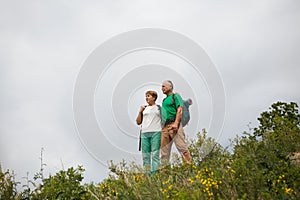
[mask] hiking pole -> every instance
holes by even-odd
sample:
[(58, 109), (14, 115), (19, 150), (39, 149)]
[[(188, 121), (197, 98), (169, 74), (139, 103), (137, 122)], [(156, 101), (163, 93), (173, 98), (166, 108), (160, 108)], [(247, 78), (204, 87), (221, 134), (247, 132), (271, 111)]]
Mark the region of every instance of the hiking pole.
[(141, 151), (141, 137), (142, 127), (142, 125), (140, 129), (139, 140), (139, 151)]

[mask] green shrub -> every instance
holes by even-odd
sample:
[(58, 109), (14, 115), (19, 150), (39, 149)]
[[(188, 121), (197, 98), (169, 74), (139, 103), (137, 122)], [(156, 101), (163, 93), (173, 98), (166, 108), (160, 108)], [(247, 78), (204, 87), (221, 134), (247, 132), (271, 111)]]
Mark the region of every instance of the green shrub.
[(2, 169), (0, 164), (0, 199), (6, 199), (4, 200), (15, 199), (20, 199), (21, 197), (17, 193), (16, 187), (18, 183), (14, 181), (14, 175), (9, 172), (11, 171), (8, 170), (4, 172), (2, 172)]
[(143, 168), (133, 163), (128, 164), (124, 161), (118, 164), (110, 163), (109, 168), (111, 172), (108, 177), (99, 183), (82, 184), (84, 169), (80, 166), (75, 169), (71, 167), (67, 171), (62, 170), (54, 175), (44, 179), (42, 172), (38, 174), (43, 185), (32, 189), (28, 188), (18, 195), (13, 177), (8, 171), (4, 173), (0, 170), (1, 199), (46, 199), (89, 199), (93, 200), (104, 199), (201, 199), (264, 199), (300, 199), (300, 168), (295, 159), (295, 152), (300, 151), (300, 117), (297, 104), (277, 102), (271, 106), (269, 111), (263, 112), (258, 119), (260, 123), (258, 127), (240, 137), (236, 137), (231, 144), (233, 148), (231, 152), (224, 148), (213, 139), (209, 137), (205, 130), (198, 134), (195, 140), (190, 141), (190, 151), (194, 161), (189, 164), (183, 163), (180, 157), (176, 153), (172, 157), (172, 164), (151, 175), (147, 174)]
[(45, 199), (81, 199), (86, 193), (83, 186), (79, 183), (83, 180), (83, 175), (81, 174), (85, 171), (84, 170), (80, 165), (79, 167), (75, 169), (72, 167), (68, 169), (67, 170), (67, 171), (62, 170), (57, 173), (53, 176), (50, 175), (49, 178), (47, 178), (43, 179), (43, 181), (41, 191), (39, 197), (41, 197)]

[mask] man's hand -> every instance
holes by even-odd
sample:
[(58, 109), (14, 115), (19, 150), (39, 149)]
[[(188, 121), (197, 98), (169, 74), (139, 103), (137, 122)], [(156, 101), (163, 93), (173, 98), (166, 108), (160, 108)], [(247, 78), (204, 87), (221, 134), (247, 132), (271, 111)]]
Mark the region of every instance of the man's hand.
[(174, 122), (171, 126), (172, 130), (177, 131), (178, 131), (179, 125), (179, 123), (178, 122)]
[(173, 126), (171, 126), (174, 131), (177, 131), (179, 128), (179, 124), (181, 120), (182, 112), (182, 108), (180, 105), (177, 109), (176, 117), (175, 122), (171, 125)]

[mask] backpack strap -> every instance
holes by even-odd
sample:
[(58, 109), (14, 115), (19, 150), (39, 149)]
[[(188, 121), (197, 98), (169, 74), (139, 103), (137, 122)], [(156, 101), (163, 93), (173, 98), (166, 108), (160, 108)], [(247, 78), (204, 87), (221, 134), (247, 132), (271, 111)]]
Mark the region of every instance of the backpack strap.
[[(176, 102), (175, 101), (175, 95), (176, 94), (172, 93), (172, 103)], [(162, 102), (164, 102), (167, 97), (165, 97)]]
[(173, 93), (172, 96), (172, 105), (173, 103), (175, 110), (176, 108), (176, 113), (177, 111), (177, 109), (175, 101), (175, 93)]
[[(172, 93), (172, 103), (175, 109), (177, 110), (175, 100), (175, 93)], [(166, 98), (167, 97), (165, 97), (162, 102), (164, 102)]]
[(161, 123), (162, 127), (163, 125), (162, 117), (162, 113), (161, 106), (160, 105), (157, 105), (160, 115)]
[(158, 109), (161, 115), (161, 106), (159, 105), (157, 105)]

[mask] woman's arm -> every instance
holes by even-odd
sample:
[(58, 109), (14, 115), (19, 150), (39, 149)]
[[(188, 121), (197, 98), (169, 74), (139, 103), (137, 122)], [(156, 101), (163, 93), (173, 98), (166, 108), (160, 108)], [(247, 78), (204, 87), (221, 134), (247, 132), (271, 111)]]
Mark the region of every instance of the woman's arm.
[(141, 106), (137, 117), (136, 120), (137, 125), (140, 125), (142, 123), (143, 119), (143, 112), (145, 108), (145, 106)]

